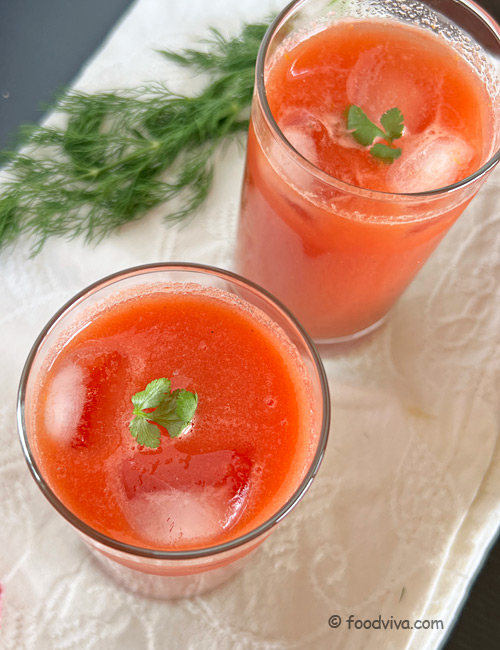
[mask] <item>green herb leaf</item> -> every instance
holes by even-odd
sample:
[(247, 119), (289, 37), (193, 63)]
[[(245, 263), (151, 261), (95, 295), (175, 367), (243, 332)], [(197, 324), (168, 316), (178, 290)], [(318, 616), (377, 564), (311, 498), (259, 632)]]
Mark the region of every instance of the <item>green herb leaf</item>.
[[(401, 137), (404, 127), (404, 118), (400, 110), (396, 107), (391, 108), (383, 114), (380, 120), (384, 130), (380, 129), (377, 125), (372, 122), (360, 107), (353, 105), (348, 108), (347, 121), (347, 127), (357, 141), (364, 146), (368, 146), (372, 144), (376, 137), (381, 137), (392, 145), (392, 141)], [(402, 150), (399, 148), (395, 148), (383, 143), (377, 143), (370, 148), (370, 153), (374, 156), (390, 163), (401, 156)]]
[(184, 389), (180, 389), (177, 395), (176, 414), (182, 421), (190, 422), (192, 419), (196, 410), (198, 402), (198, 396)]
[(178, 437), (190, 424), (195, 414), (198, 403), (198, 396), (184, 389), (177, 389), (170, 392), (171, 381), (166, 378), (160, 378), (149, 383), (144, 390), (137, 393), (132, 397), (134, 408), (133, 412), (134, 416), (130, 422), (131, 435), (137, 439), (138, 444), (157, 449), (160, 443), (160, 431), (156, 425), (166, 428), (170, 437)]
[(157, 448), (160, 443), (160, 430), (155, 426), (142, 417), (135, 416), (130, 422), (129, 428), (132, 436), (137, 439), (137, 444), (151, 448)]
[(180, 420), (176, 420), (169, 423), (168, 428), (169, 435), (172, 437), (178, 437), (187, 427), (189, 423), (186, 423)]
[(169, 430), (169, 426), (178, 419), (176, 415), (176, 402), (174, 394), (171, 394), (171, 396), (161, 404), (158, 407), (155, 411), (150, 414), (152, 420), (157, 424), (166, 428)]
[(384, 113), (380, 119), (380, 121), (385, 131), (384, 137), (390, 142), (401, 137), (404, 129), (404, 118), (401, 112), (397, 107), (393, 107)]
[(132, 398), (135, 409), (141, 410), (151, 408), (157, 408), (163, 400), (165, 396), (170, 390), (171, 383), (169, 379), (165, 378), (161, 378), (152, 381), (147, 385), (145, 390), (137, 393)]
[(370, 149), (370, 153), (374, 156), (383, 160), (386, 162), (392, 163), (393, 161), (401, 156), (402, 150), (399, 148), (394, 148), (387, 145), (381, 143), (377, 143)]
[(349, 131), (352, 131), (352, 134), (356, 141), (365, 146), (371, 145), (377, 136), (384, 137), (384, 132), (371, 121), (360, 107), (353, 105), (351, 105), (348, 111), (347, 127)]

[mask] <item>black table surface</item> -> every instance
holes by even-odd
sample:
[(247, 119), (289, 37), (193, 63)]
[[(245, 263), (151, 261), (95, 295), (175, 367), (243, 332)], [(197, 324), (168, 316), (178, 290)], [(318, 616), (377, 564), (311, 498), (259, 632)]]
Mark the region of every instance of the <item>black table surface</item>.
[[(5, 148), (12, 134), (21, 123), (40, 121), (42, 114), (40, 106), (51, 102), (59, 89), (69, 84), (86, 60), (96, 49), (124, 11), (132, 4), (132, 0), (47, 0), (0, 0), (0, 149)], [(448, 636), (440, 650), (500, 650), (500, 537), (492, 546), (472, 585), (455, 624), (448, 629)], [(496, 19), (500, 22), (500, 0), (478, 0)]]

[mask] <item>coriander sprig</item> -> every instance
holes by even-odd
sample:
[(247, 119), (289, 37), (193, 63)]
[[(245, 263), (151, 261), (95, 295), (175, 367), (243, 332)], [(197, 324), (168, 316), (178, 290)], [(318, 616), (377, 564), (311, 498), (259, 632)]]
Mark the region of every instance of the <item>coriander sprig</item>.
[(133, 417), (129, 424), (130, 431), (133, 437), (137, 439), (138, 444), (151, 448), (157, 448), (160, 443), (160, 431), (155, 424), (162, 426), (166, 429), (170, 437), (178, 437), (188, 426), (191, 422), (197, 409), (198, 401), (198, 395), (184, 389), (176, 389), (170, 393), (171, 381), (167, 378), (160, 378), (150, 382), (143, 391), (138, 392), (132, 398), (133, 408)]
[(248, 128), (248, 109), (252, 97), (257, 51), (268, 25), (259, 23), (245, 26), (238, 37), (227, 39), (214, 29), (206, 51), (189, 50), (179, 53), (163, 51), (162, 55), (178, 63), (209, 74), (209, 84), (197, 95), (192, 97), (173, 93), (161, 83), (151, 83), (132, 91), (92, 94), (70, 91), (54, 107), (68, 119), (65, 127), (24, 127), (23, 132), (27, 149), (3, 153), (9, 177), (0, 189), (0, 250), (23, 235), (31, 235), (33, 243), (32, 253), (37, 254), (48, 238), (54, 236), (72, 238), (83, 235), (88, 242), (99, 241), (114, 229), (143, 216), (149, 209), (178, 197), (181, 207), (172, 207), (165, 217), (169, 219), (181, 219), (194, 212), (207, 197), (213, 178), (213, 154), (222, 141)]
[(402, 152), (400, 148), (391, 147), (393, 140), (398, 139), (402, 136), (404, 125), (404, 118), (400, 110), (396, 107), (391, 108), (381, 116), (380, 121), (383, 129), (379, 127), (369, 119), (365, 112), (359, 107), (355, 105), (350, 105), (347, 115), (347, 127), (357, 142), (364, 146), (370, 146), (377, 137), (382, 138), (390, 144), (377, 143), (370, 147), (370, 154), (389, 163), (400, 157)]

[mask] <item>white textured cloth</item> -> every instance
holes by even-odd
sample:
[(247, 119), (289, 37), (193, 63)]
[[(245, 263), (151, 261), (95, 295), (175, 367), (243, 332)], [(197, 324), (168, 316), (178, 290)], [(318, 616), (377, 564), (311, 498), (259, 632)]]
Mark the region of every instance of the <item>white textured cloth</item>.
[[(159, 261), (201, 262), (231, 269), (244, 153), (234, 144), (218, 157), (215, 187), (200, 215), (186, 223), (165, 227), (160, 208), (91, 249), (78, 241), (51, 240), (36, 259), (28, 259), (28, 242), (0, 254), (0, 580), (3, 584), (3, 613), (0, 634), (0, 647), (6, 650), (151, 650), (166, 649), (269, 650), (285, 649), (436, 648), (451, 625), (453, 616), (500, 522), (500, 402), (500, 169), (495, 172), (440, 246), (380, 330), (357, 343), (324, 353), (333, 404), (330, 440), (323, 465), (309, 493), (236, 578), (215, 591), (194, 599), (171, 602), (142, 599), (119, 588), (104, 575), (78, 537), (46, 502), (29, 475), (16, 434), (15, 401), (22, 366), (35, 337), (51, 315), (77, 291), (102, 276), (133, 265)], [(243, 21), (265, 18), (280, 5), (263, 0), (242, 4), (228, 0), (192, 1), (138, 0), (79, 78), (76, 87), (90, 91), (136, 86), (147, 80), (165, 80), (170, 86), (188, 92), (200, 82), (154, 52), (154, 48), (178, 48), (194, 44), (212, 24), (227, 34), (237, 34)], [(348, 629), (346, 618), (362, 619), (441, 619), (445, 630)], [(327, 622), (334, 613), (342, 618), (340, 626), (333, 630)]]

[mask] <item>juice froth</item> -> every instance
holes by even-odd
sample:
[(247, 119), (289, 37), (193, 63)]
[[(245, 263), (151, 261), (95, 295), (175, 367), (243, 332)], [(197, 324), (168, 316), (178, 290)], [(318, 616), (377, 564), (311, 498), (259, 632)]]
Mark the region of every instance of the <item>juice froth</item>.
[[(297, 489), (314, 452), (312, 402), (310, 381), (297, 351), (278, 326), (257, 309), (224, 292), (193, 285), (190, 290), (167, 286), (108, 304), (83, 322), (44, 368), (31, 417), (35, 437), (34, 452), (45, 479), (67, 508), (88, 525), (116, 540), (137, 546), (162, 550), (183, 550), (211, 546), (236, 538), (268, 520)], [(132, 414), (131, 397), (153, 379), (164, 376), (172, 379), (172, 389), (183, 387), (199, 394), (199, 404), (191, 429), (174, 440), (164, 431), (159, 449), (138, 448), (127, 427)]]

